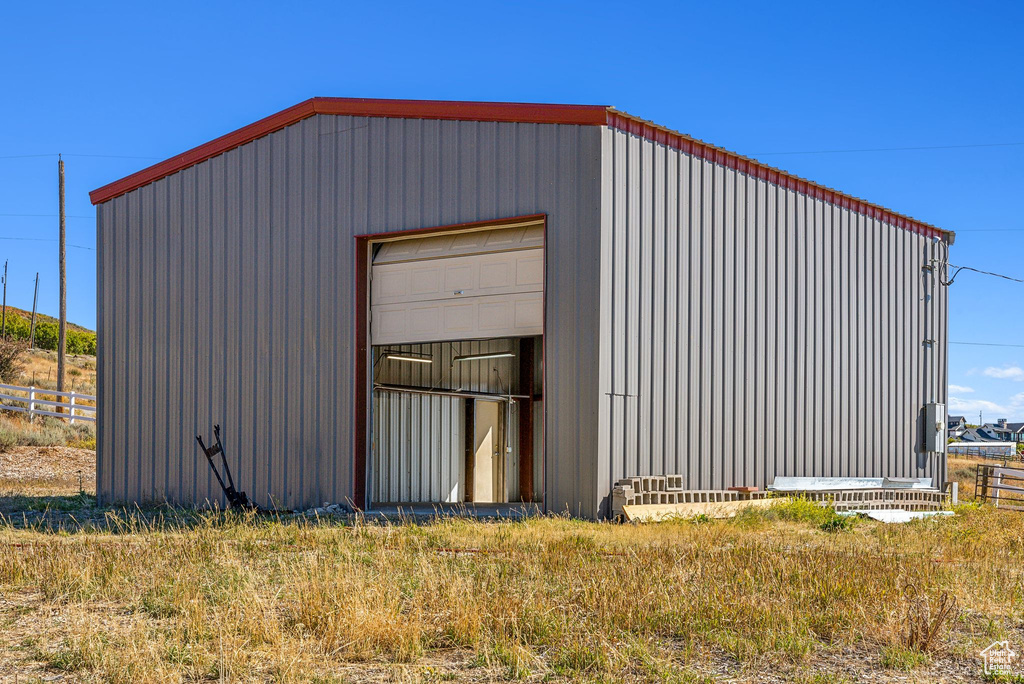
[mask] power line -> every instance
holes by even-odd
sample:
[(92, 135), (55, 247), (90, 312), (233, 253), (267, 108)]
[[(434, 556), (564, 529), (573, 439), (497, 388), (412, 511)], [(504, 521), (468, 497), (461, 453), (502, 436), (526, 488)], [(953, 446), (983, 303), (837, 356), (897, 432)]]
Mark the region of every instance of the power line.
[(1024, 348), (1024, 344), (993, 343), (977, 342), (950, 341), (949, 344), (961, 345), (976, 346), (1003, 347)]
[[(49, 242), (56, 242), (57, 238), (36, 238), (18, 237), (0, 236), (0, 240), (15, 241)], [(85, 246), (81, 245), (69, 244), (67, 246), (86, 250), (95, 251), (94, 247)]]
[(957, 235), (967, 232), (1024, 232), (1024, 228), (983, 228), (981, 229), (964, 229), (955, 231)]
[(751, 153), (749, 156), (790, 155), (830, 154), (843, 153), (860, 153), (906, 151), (936, 150), (1005, 147), (1024, 145), (1024, 141), (1003, 143), (923, 146), (903, 147), (877, 148), (843, 149), (799, 151), (784, 151)]
[[(93, 154), (65, 154), (63, 156), (86, 158), (130, 159), (143, 160), (160, 160), (164, 158), (160, 157), (125, 155)], [(6, 160), (17, 159), (42, 158), (50, 158), (60, 156), (60, 153), (43, 153), (39, 154), (9, 155), (0, 156), (0, 159)]]
[(1021, 279), (1005, 275), (982, 270), (967, 266), (958, 266), (954, 264), (948, 263), (945, 266), (955, 268), (956, 270), (951, 278), (942, 284), (951, 285), (960, 272), (966, 270), (981, 274), (1004, 279), (1014, 282), (1020, 283), (1024, 283), (1024, 279)]
[[(49, 218), (58, 217), (58, 214), (41, 214), (19, 213), (0, 213), (0, 217), (45, 217)], [(95, 215), (66, 215), (67, 218), (95, 219)]]

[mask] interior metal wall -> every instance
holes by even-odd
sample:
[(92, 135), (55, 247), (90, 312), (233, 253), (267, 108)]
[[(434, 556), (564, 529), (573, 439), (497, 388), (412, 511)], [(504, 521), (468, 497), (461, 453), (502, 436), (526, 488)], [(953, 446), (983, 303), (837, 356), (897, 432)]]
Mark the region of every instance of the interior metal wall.
[(600, 490), (605, 497), (616, 479), (632, 475), (682, 473), (689, 488), (766, 485), (777, 475), (945, 476), (945, 457), (919, 453), (920, 412), (926, 401), (946, 401), (946, 291), (924, 267), (943, 254), (944, 244), (623, 132), (607, 129), (603, 132), (602, 211)]
[[(455, 356), (510, 351), (518, 353), (518, 340), (512, 339), (485, 340), (378, 346), (374, 347), (372, 376), (375, 383), (488, 394), (508, 394), (511, 386), (513, 394), (519, 392), (518, 357), (513, 357), (454, 362)], [(429, 357), (433, 363), (415, 363), (386, 359), (387, 351), (409, 353), (415, 355)]]
[[(464, 398), (412, 393), (378, 388), (374, 390), (370, 489), (374, 503), (453, 503), (464, 500), (465, 433)], [(519, 339), (486, 340), (379, 346), (373, 348), (375, 384), (423, 388), (427, 390), (468, 392), (497, 395), (519, 392), (518, 357), (454, 362), (455, 356), (518, 350)], [(512, 453), (506, 455), (504, 464), (506, 489), (513, 501), (519, 489), (518, 403), (507, 418)], [(389, 360), (386, 355), (388, 351), (430, 357), (430, 364)], [(535, 453), (535, 471), (540, 469), (541, 451)]]
[(98, 494), (102, 501), (224, 502), (193, 439), (220, 423), (236, 480), (259, 504), (295, 508), (352, 497), (354, 396), (370, 388), (354, 387), (355, 236), (541, 213), (546, 215), (545, 389), (546, 501), (550, 509), (597, 515), (597, 455), (598, 365), (601, 129), (583, 126), (348, 117), (317, 115), (97, 206), (99, 374)]
[(373, 421), (370, 474), (371, 503), (456, 503), (464, 500), (465, 440), (465, 399), (455, 397), (407, 393), (377, 389), (373, 395)]

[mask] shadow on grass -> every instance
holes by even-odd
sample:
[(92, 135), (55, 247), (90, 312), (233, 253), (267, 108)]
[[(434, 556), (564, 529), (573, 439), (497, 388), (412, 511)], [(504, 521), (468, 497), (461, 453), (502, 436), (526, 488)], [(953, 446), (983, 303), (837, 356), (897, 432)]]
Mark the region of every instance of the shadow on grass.
[(80, 492), (75, 494), (65, 495), (33, 495), (16, 493), (0, 495), (0, 513), (6, 516), (13, 515), (24, 512), (43, 512), (47, 511), (64, 512), (82, 511), (96, 507), (96, 497), (85, 492)]
[[(228, 527), (238, 525), (249, 525), (296, 519), (289, 512), (269, 513), (225, 510), (214, 505), (206, 508), (192, 508), (172, 506), (166, 503), (138, 504), (117, 503), (98, 507), (95, 495), (83, 492), (73, 494), (39, 495), (19, 493), (0, 493), (0, 528), (30, 529), (37, 532), (60, 534), (91, 532), (130, 534), (192, 529), (200, 527)], [(309, 520), (310, 525), (320, 522)]]

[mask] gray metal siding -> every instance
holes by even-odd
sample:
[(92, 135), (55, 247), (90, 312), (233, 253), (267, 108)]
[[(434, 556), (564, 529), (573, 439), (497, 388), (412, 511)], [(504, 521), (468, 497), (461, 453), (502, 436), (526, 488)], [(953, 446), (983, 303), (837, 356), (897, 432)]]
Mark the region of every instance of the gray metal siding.
[[(944, 459), (919, 453), (920, 410), (927, 401), (945, 401), (947, 294), (923, 268), (944, 249), (936, 241), (623, 132), (604, 128), (602, 170), (600, 492), (605, 497), (616, 478), (640, 474), (683, 473), (689, 488), (766, 485), (777, 475), (873, 475), (946, 477)], [(932, 353), (924, 343), (925, 338), (938, 340)]]
[(343, 117), (317, 115), (98, 206), (99, 337), (103, 345), (100, 366), (99, 494), (102, 500), (169, 500), (188, 504), (221, 498), (194, 444), (194, 433), (208, 434), (219, 421), (238, 482), (260, 503), (296, 507), (346, 499), (352, 492), (354, 386), (354, 236), (536, 213), (547, 214), (545, 380), (546, 501), (550, 509), (597, 514), (597, 434), (599, 323), (600, 131), (598, 127)]

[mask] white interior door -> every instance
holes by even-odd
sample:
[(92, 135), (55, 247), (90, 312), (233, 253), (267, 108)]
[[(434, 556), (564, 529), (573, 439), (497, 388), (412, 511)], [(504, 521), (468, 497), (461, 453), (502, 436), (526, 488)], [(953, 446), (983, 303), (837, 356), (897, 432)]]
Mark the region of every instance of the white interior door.
[(504, 501), (504, 464), (501, 434), (501, 405), (498, 401), (475, 400), (474, 432), (473, 501), (477, 503), (498, 503)]

